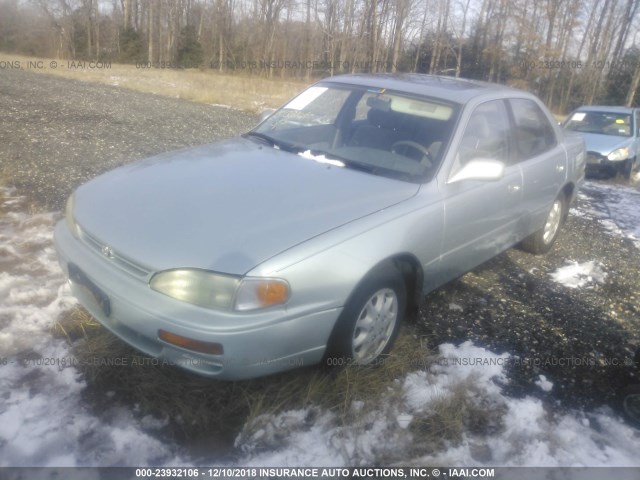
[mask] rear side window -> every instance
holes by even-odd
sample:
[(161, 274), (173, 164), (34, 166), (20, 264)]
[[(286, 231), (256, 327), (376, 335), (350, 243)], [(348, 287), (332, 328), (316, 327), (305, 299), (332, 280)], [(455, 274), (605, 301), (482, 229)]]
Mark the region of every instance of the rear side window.
[(525, 160), (546, 152), (555, 146), (556, 142), (555, 134), (552, 126), (546, 116), (540, 108), (534, 101), (526, 99), (511, 99), (510, 103), (514, 119), (514, 133), (515, 149), (520, 160)]
[(636, 110), (635, 117), (635, 123), (636, 135), (639, 136), (640, 136), (640, 110)]

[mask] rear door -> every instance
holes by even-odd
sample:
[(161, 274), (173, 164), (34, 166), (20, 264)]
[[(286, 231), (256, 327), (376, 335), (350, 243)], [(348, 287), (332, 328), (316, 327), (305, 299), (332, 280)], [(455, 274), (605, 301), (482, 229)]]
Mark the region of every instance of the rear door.
[(523, 179), (522, 205), (523, 211), (522, 231), (519, 233), (522, 238), (542, 227), (553, 202), (565, 181), (567, 173), (567, 160), (565, 151), (558, 141), (555, 131), (547, 116), (536, 102), (530, 99), (520, 98), (509, 100), (510, 110), (513, 128), (514, 159), (521, 166)]

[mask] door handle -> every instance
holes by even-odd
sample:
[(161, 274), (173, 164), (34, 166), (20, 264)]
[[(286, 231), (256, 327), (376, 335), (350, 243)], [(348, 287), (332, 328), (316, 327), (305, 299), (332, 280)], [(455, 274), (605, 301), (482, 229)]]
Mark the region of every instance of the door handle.
[(520, 191), (520, 185), (516, 184), (512, 184), (508, 185), (508, 191), (511, 193), (516, 193)]
[(562, 172), (565, 170), (565, 166), (560, 164), (556, 166), (556, 171), (561, 173)]

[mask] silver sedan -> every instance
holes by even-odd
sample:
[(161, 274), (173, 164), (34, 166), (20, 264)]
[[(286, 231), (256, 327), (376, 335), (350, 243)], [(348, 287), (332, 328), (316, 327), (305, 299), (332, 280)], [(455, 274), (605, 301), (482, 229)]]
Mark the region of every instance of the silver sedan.
[(518, 243), (536, 254), (550, 249), (584, 176), (584, 142), (577, 136), (565, 136), (540, 101), (528, 93), (498, 85), (440, 77), (413, 75), (353, 75), (330, 78), (311, 86), (240, 138), (162, 155), (115, 169), (78, 188), (68, 201), (65, 220), (56, 225), (55, 238), (61, 264), (68, 273), (74, 296), (108, 329), (139, 350), (201, 374), (226, 379), (250, 378), (309, 364), (375, 364), (389, 353), (405, 314), (416, 309), (424, 294)]

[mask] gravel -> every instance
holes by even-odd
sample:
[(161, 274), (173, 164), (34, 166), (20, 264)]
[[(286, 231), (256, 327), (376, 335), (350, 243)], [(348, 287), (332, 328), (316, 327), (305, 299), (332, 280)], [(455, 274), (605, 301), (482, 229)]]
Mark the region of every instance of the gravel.
[(114, 87), (50, 76), (44, 74), (5, 69), (0, 71), (0, 180), (15, 186), (20, 194), (27, 194), (37, 207), (47, 210), (61, 210), (69, 194), (79, 185), (98, 174), (128, 162), (163, 152), (206, 143), (233, 136), (251, 128), (258, 119), (253, 115), (220, 107), (198, 104), (182, 100), (141, 93)]
[[(557, 244), (548, 255), (535, 257), (514, 248), (427, 296), (418, 316), (418, 329), (429, 346), (469, 340), (500, 353), (506, 351), (515, 356), (509, 368), (511, 381), (508, 389), (514, 395), (534, 394), (561, 407), (593, 408), (612, 401), (617, 389), (633, 378), (629, 364), (639, 340), (640, 256), (631, 240), (611, 234), (593, 215), (570, 215)], [(98, 174), (122, 164), (161, 152), (229, 137), (249, 129), (256, 121), (254, 116), (238, 111), (22, 71), (0, 70), (0, 180), (15, 187), (38, 207), (47, 210), (61, 210), (68, 195), (75, 187)], [(569, 260), (580, 262), (596, 261), (605, 275), (602, 282), (592, 282), (581, 288), (571, 288), (552, 281), (551, 274)], [(579, 212), (599, 208), (598, 191), (586, 188), (588, 195), (579, 201)]]

